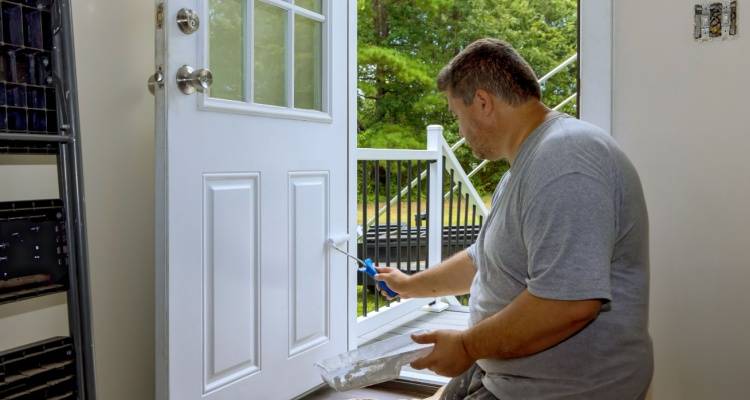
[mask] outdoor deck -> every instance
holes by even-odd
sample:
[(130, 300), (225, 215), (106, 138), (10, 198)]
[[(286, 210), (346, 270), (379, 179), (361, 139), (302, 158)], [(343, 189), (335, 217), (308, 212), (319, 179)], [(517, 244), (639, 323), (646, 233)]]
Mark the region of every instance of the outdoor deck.
[[(392, 337), (397, 335), (410, 333), (422, 329), (431, 330), (446, 329), (462, 330), (468, 328), (469, 318), (468, 307), (462, 306), (454, 306), (442, 312), (432, 312), (419, 309), (374, 331), (359, 337), (360, 345), (363, 345)], [(435, 374), (429, 370), (415, 370), (407, 365), (402, 370), (402, 378), (409, 379), (418, 379), (424, 381), (438, 384), (442, 384), (448, 381), (448, 378), (442, 377)], [(425, 374), (421, 377), (416, 377), (415, 374)]]

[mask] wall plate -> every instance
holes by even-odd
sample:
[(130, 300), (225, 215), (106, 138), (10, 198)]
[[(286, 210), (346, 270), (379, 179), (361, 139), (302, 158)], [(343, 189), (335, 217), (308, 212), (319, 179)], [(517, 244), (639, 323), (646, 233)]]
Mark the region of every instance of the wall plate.
[(694, 5), (693, 12), (694, 23), (693, 38), (700, 41), (705, 41), (731, 38), (737, 35), (737, 4), (738, 0), (724, 0), (704, 3)]

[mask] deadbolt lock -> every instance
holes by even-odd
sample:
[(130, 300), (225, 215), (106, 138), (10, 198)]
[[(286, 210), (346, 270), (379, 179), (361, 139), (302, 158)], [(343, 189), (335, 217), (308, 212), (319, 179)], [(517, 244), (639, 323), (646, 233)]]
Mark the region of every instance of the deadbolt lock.
[(157, 88), (160, 89), (164, 87), (164, 75), (161, 70), (161, 67), (157, 72), (149, 77), (147, 86), (150, 93), (154, 95)]
[(212, 72), (208, 69), (201, 69), (195, 70), (191, 67), (187, 65), (183, 65), (177, 72), (177, 85), (182, 92), (187, 95), (195, 93), (197, 91), (203, 93), (209, 89), (213, 82)]
[(187, 34), (191, 34), (195, 32), (199, 29), (200, 25), (200, 20), (198, 15), (194, 10), (183, 8), (178, 11), (177, 16), (177, 22), (178, 26), (183, 33)]

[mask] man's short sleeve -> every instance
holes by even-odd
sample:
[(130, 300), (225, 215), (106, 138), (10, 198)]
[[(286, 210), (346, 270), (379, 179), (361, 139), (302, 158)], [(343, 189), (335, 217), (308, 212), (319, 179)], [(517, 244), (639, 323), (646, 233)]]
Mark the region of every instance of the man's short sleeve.
[(528, 256), (528, 271), (527, 288), (530, 293), (541, 298), (560, 300), (579, 300), (598, 299), (611, 301), (610, 272), (615, 235), (615, 216), (613, 195), (609, 187), (599, 180), (580, 173), (569, 173), (559, 177), (544, 186), (535, 193), (522, 214), (522, 233)]
[(476, 245), (476, 243), (472, 243), (466, 250), (468, 255), (473, 262), (476, 267), (477, 262)]

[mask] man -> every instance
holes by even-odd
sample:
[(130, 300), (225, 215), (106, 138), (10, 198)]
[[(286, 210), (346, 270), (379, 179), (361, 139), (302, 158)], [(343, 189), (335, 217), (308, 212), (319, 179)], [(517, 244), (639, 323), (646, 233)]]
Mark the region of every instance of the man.
[(478, 158), (493, 160), (506, 159), (512, 165), (497, 187), (490, 212), (475, 244), (435, 267), (411, 277), (393, 268), (379, 267), (376, 279), (384, 281), (404, 298), (470, 294), (470, 328), (464, 331), (439, 330), (413, 338), (419, 343), (435, 343), (432, 353), (412, 364), (413, 368), (428, 368), (441, 375), (454, 377), (445, 389), (442, 399), (644, 399), (651, 380), (653, 365), (652, 345), (647, 329), (649, 286), (648, 221), (641, 185), (635, 169), (611, 137), (597, 127), (553, 111), (541, 104), (540, 88), (532, 69), (507, 43), (485, 38), (469, 45), (446, 66), (438, 77), (438, 88), (447, 94), (449, 107), (458, 119), (460, 133)]

